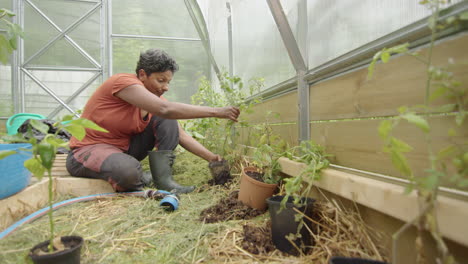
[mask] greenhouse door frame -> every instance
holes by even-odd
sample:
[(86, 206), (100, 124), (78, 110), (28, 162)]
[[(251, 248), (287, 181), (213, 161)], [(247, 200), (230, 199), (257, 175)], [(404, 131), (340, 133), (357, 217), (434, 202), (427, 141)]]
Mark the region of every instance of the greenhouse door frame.
[[(27, 59), (24, 58), (24, 40), (20, 38), (18, 50), (14, 52), (12, 62), (12, 93), (14, 104), (14, 112), (17, 113), (25, 112), (25, 80), (27, 76), (59, 103), (60, 105), (48, 114), (48, 118), (54, 118), (64, 107), (78, 118), (79, 114), (68, 105), (72, 101), (92, 84), (97, 78), (104, 76), (107, 71), (103, 65), (109, 65), (106, 61), (106, 50), (109, 49), (106, 37), (106, 31), (105, 22), (108, 15), (107, 0), (75, 0), (78, 2), (95, 3), (95, 5), (71, 24), (65, 28), (60, 27), (38, 7), (30, 0), (20, 0), (18, 1), (13, 1), (13, 11), (18, 15), (14, 17), (13, 22), (19, 24), (24, 30), (25, 5), (30, 7), (49, 23), (49, 25), (59, 32), (35, 53)], [(65, 101), (58, 97), (53, 91), (31, 72), (32, 70), (55, 71), (94, 72), (94, 75), (84, 83), (71, 95)], [(74, 48), (87, 60), (95, 67), (90, 68), (55, 66), (30, 66), (29, 63), (34, 59), (46, 52), (53, 44), (62, 39), (64, 39)], [(99, 62), (97, 61), (67, 34), (73, 30), (96, 12), (100, 12), (100, 30), (101, 34), (100, 39), (101, 58)]]

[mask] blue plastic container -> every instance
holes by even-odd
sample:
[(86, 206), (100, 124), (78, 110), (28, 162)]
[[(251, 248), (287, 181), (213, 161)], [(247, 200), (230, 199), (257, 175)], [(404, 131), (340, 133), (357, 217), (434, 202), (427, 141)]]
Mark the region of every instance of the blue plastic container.
[(2, 199), (12, 195), (22, 190), (28, 186), (31, 174), (23, 165), (24, 161), (32, 157), (32, 152), (23, 149), (32, 149), (32, 145), (25, 143), (18, 144), (0, 144), (0, 151), (6, 151), (10, 150), (17, 151), (17, 153), (0, 160), (0, 199)]
[(46, 119), (46, 117), (40, 114), (28, 113), (20, 113), (12, 116), (8, 119), (6, 123), (7, 133), (8, 135), (12, 135), (16, 134), (18, 129), (26, 120), (31, 119)]

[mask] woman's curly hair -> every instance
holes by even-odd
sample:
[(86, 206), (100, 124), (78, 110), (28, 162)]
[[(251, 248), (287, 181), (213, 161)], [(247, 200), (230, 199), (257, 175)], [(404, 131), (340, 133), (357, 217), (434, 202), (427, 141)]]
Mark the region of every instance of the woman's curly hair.
[(138, 75), (139, 70), (142, 69), (146, 72), (147, 75), (150, 75), (155, 72), (164, 72), (169, 70), (173, 73), (178, 71), (179, 67), (175, 61), (170, 55), (163, 51), (158, 49), (149, 49), (144, 52), (140, 53), (140, 57), (136, 69), (136, 74)]

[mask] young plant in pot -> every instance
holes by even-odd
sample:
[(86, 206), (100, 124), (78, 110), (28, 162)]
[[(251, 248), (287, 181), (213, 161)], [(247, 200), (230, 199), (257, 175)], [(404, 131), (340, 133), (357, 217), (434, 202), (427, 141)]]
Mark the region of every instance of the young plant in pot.
[(313, 186), (314, 182), (320, 178), (320, 171), (329, 165), (328, 157), (331, 155), (325, 154), (322, 147), (313, 143), (312, 141), (303, 141), (290, 152), (285, 153), (288, 158), (305, 164), (306, 166), (298, 177), (283, 178), (285, 195), (277, 195), (267, 199), (270, 215), (272, 223), (271, 228), (273, 243), (280, 250), (289, 254), (296, 255), (303, 253), (307, 253), (313, 244), (313, 240), (310, 232), (313, 230), (312, 222), (314, 205), (315, 200), (309, 197), (310, 192)]
[[(187, 133), (198, 140), (212, 152), (220, 154), (224, 159), (220, 161), (210, 161), (209, 168), (213, 178), (209, 182), (210, 185), (223, 185), (232, 180), (230, 173), (230, 164), (236, 159), (233, 149), (236, 145), (236, 140), (239, 134), (235, 127), (243, 127), (247, 125), (244, 115), (241, 115), (237, 123), (229, 120), (213, 119), (207, 118), (186, 120), (181, 123)], [(220, 107), (226, 105), (238, 106), (242, 113), (252, 113), (252, 109), (253, 105), (260, 102), (261, 98), (257, 98), (250, 100), (246, 99), (259, 92), (263, 85), (263, 80), (259, 78), (250, 79), (247, 84), (238, 76), (230, 76), (227, 71), (223, 71), (219, 76), (219, 87), (215, 87), (210, 80), (203, 76), (199, 81), (200, 82), (197, 93), (191, 97), (192, 104), (197, 105), (205, 105), (215, 107)]]
[[(54, 198), (53, 181), (51, 172), (56, 156), (57, 148), (68, 148), (68, 142), (56, 136), (60, 131), (65, 130), (78, 139), (83, 139), (86, 133), (85, 128), (108, 132), (89, 120), (80, 118), (73, 120), (71, 116), (66, 116), (59, 122), (53, 123), (54, 133), (49, 133), (52, 129), (48, 125), (43, 123), (39, 120), (30, 119), (28, 129), (26, 133), (17, 133), (16, 135), (3, 137), (5, 141), (27, 143), (32, 144), (32, 158), (25, 161), (24, 166), (36, 177), (41, 180), (46, 172), (48, 177), (48, 211), (50, 230), (49, 239), (36, 245), (30, 250), (29, 255), (34, 263), (80, 263), (80, 250), (84, 241), (82, 237), (78, 236), (62, 236), (56, 237), (54, 225), (53, 212), (53, 202)], [(39, 133), (44, 136), (40, 141), (34, 136)], [(8, 156), (2, 154), (2, 158)]]
[(239, 194), (238, 199), (245, 204), (253, 208), (261, 210), (265, 210), (267, 206), (266, 201), (267, 198), (272, 196), (276, 190), (279, 182), (282, 178), (280, 174), (281, 168), (278, 159), (285, 154), (284, 153), (287, 146), (286, 142), (277, 135), (272, 133), (272, 130), (268, 122), (261, 124), (256, 127), (256, 130), (261, 133), (258, 144), (253, 153), (247, 166), (242, 168)]

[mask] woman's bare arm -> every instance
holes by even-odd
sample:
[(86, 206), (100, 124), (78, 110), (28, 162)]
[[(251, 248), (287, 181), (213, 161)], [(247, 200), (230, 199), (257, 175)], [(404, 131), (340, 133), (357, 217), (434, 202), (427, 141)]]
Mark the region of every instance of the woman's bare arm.
[(186, 119), (212, 117), (224, 118), (232, 120), (237, 122), (237, 119), (240, 113), (239, 109), (233, 106), (213, 108), (214, 107), (198, 106), (180, 103), (166, 101), (161, 99), (147, 90), (143, 85), (132, 85), (123, 89), (117, 93), (115, 95), (125, 101), (160, 117), (168, 119)]

